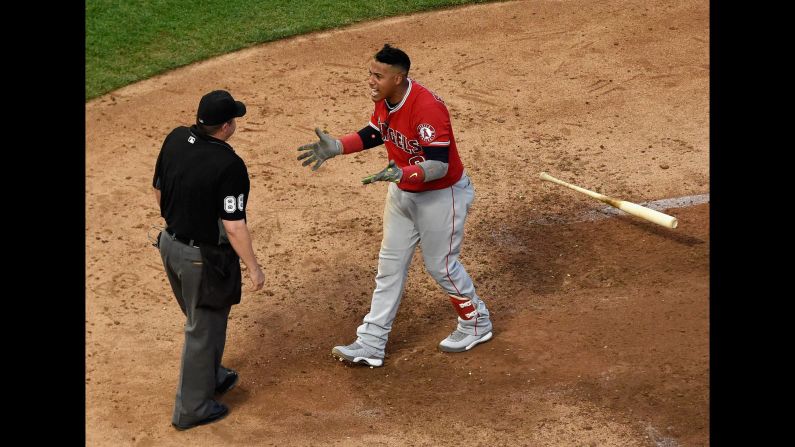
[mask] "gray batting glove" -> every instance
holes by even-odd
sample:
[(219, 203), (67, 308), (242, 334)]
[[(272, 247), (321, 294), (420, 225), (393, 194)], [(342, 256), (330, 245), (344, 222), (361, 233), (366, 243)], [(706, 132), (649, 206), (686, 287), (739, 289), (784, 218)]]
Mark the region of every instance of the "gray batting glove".
[(316, 160), (316, 164), (311, 168), (314, 172), (327, 160), (342, 153), (342, 146), (340, 142), (322, 131), (318, 128), (315, 128), (315, 132), (319, 138), (318, 142), (304, 145), (298, 148), (298, 151), (305, 151), (296, 158), (299, 160), (306, 159), (301, 166), (307, 166)]
[(369, 184), (378, 181), (387, 181), (391, 182), (398, 183), (402, 177), (402, 170), (396, 167), (394, 160), (390, 160), (388, 166), (381, 171), (377, 173), (368, 176), (362, 179), (362, 184)]

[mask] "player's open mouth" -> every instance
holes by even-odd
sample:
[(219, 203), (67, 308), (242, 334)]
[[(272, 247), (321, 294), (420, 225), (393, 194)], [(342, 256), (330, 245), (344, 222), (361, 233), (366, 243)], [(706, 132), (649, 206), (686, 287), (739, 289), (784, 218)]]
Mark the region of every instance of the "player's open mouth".
[(374, 97), (378, 96), (379, 91), (376, 89), (371, 89), (371, 96)]

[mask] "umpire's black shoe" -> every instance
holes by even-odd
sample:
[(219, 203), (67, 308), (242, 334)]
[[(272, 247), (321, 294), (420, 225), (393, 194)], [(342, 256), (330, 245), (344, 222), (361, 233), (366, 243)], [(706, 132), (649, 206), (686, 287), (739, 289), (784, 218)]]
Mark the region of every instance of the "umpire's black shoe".
[(227, 373), (222, 382), (216, 386), (215, 391), (216, 394), (221, 395), (229, 391), (235, 387), (239, 380), (239, 374), (235, 371), (230, 369), (226, 369)]
[(180, 431), (186, 430), (194, 427), (211, 423), (218, 421), (222, 419), (228, 415), (228, 407), (222, 404), (216, 402), (215, 411), (205, 418), (191, 424), (183, 425), (172, 423), (175, 428)]

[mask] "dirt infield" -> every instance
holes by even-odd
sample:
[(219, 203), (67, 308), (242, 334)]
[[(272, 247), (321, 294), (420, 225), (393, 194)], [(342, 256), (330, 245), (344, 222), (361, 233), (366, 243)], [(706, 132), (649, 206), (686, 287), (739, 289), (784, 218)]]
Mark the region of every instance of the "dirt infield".
[[(637, 202), (709, 193), (709, 6), (707, 1), (522, 1), (474, 6), (389, 19), (267, 44), (196, 64), (116, 91), (86, 104), (86, 434), (88, 446), (257, 445), (701, 446), (709, 443), (709, 203), (666, 211), (680, 220), (674, 231), (625, 215), (592, 221), (584, 218), (604, 205), (575, 192), (537, 179), (540, 170), (601, 193)], [(314, 125), (337, 135), (362, 128), (372, 109), (365, 82), (367, 59), (386, 41), (402, 48), (412, 57), (412, 77), (441, 95), (450, 110), (461, 156), (476, 189), (461, 258), (493, 313), (495, 339), (465, 354), (443, 354), (435, 346), (455, 327), (455, 316), (446, 297), (415, 256), (383, 368), (348, 367), (330, 357), (331, 346), (352, 341), (374, 286), (386, 184), (361, 185), (359, 179), (386, 166), (383, 148), (328, 161), (315, 174), (295, 160), (297, 146), (314, 140)], [(163, 224), (150, 186), (155, 160), (164, 136), (175, 126), (192, 124), (200, 95), (217, 88), (227, 89), (249, 107), (230, 142), (248, 164), (252, 184), (248, 213), (255, 246), (266, 274), (265, 292), (245, 296), (231, 312), (224, 364), (241, 372), (241, 384), (221, 400), (232, 408), (225, 421), (179, 433), (169, 426), (180, 364), (183, 317), (172, 295), (157, 252), (146, 240), (148, 227)]]

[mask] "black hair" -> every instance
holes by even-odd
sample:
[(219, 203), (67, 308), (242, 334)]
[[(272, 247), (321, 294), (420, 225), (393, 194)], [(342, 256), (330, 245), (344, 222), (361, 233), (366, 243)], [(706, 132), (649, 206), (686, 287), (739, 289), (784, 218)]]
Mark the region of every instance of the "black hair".
[(379, 62), (400, 67), (408, 74), (411, 63), (408, 55), (400, 49), (393, 47), (388, 44), (384, 44), (383, 48), (374, 55), (374, 59)]

